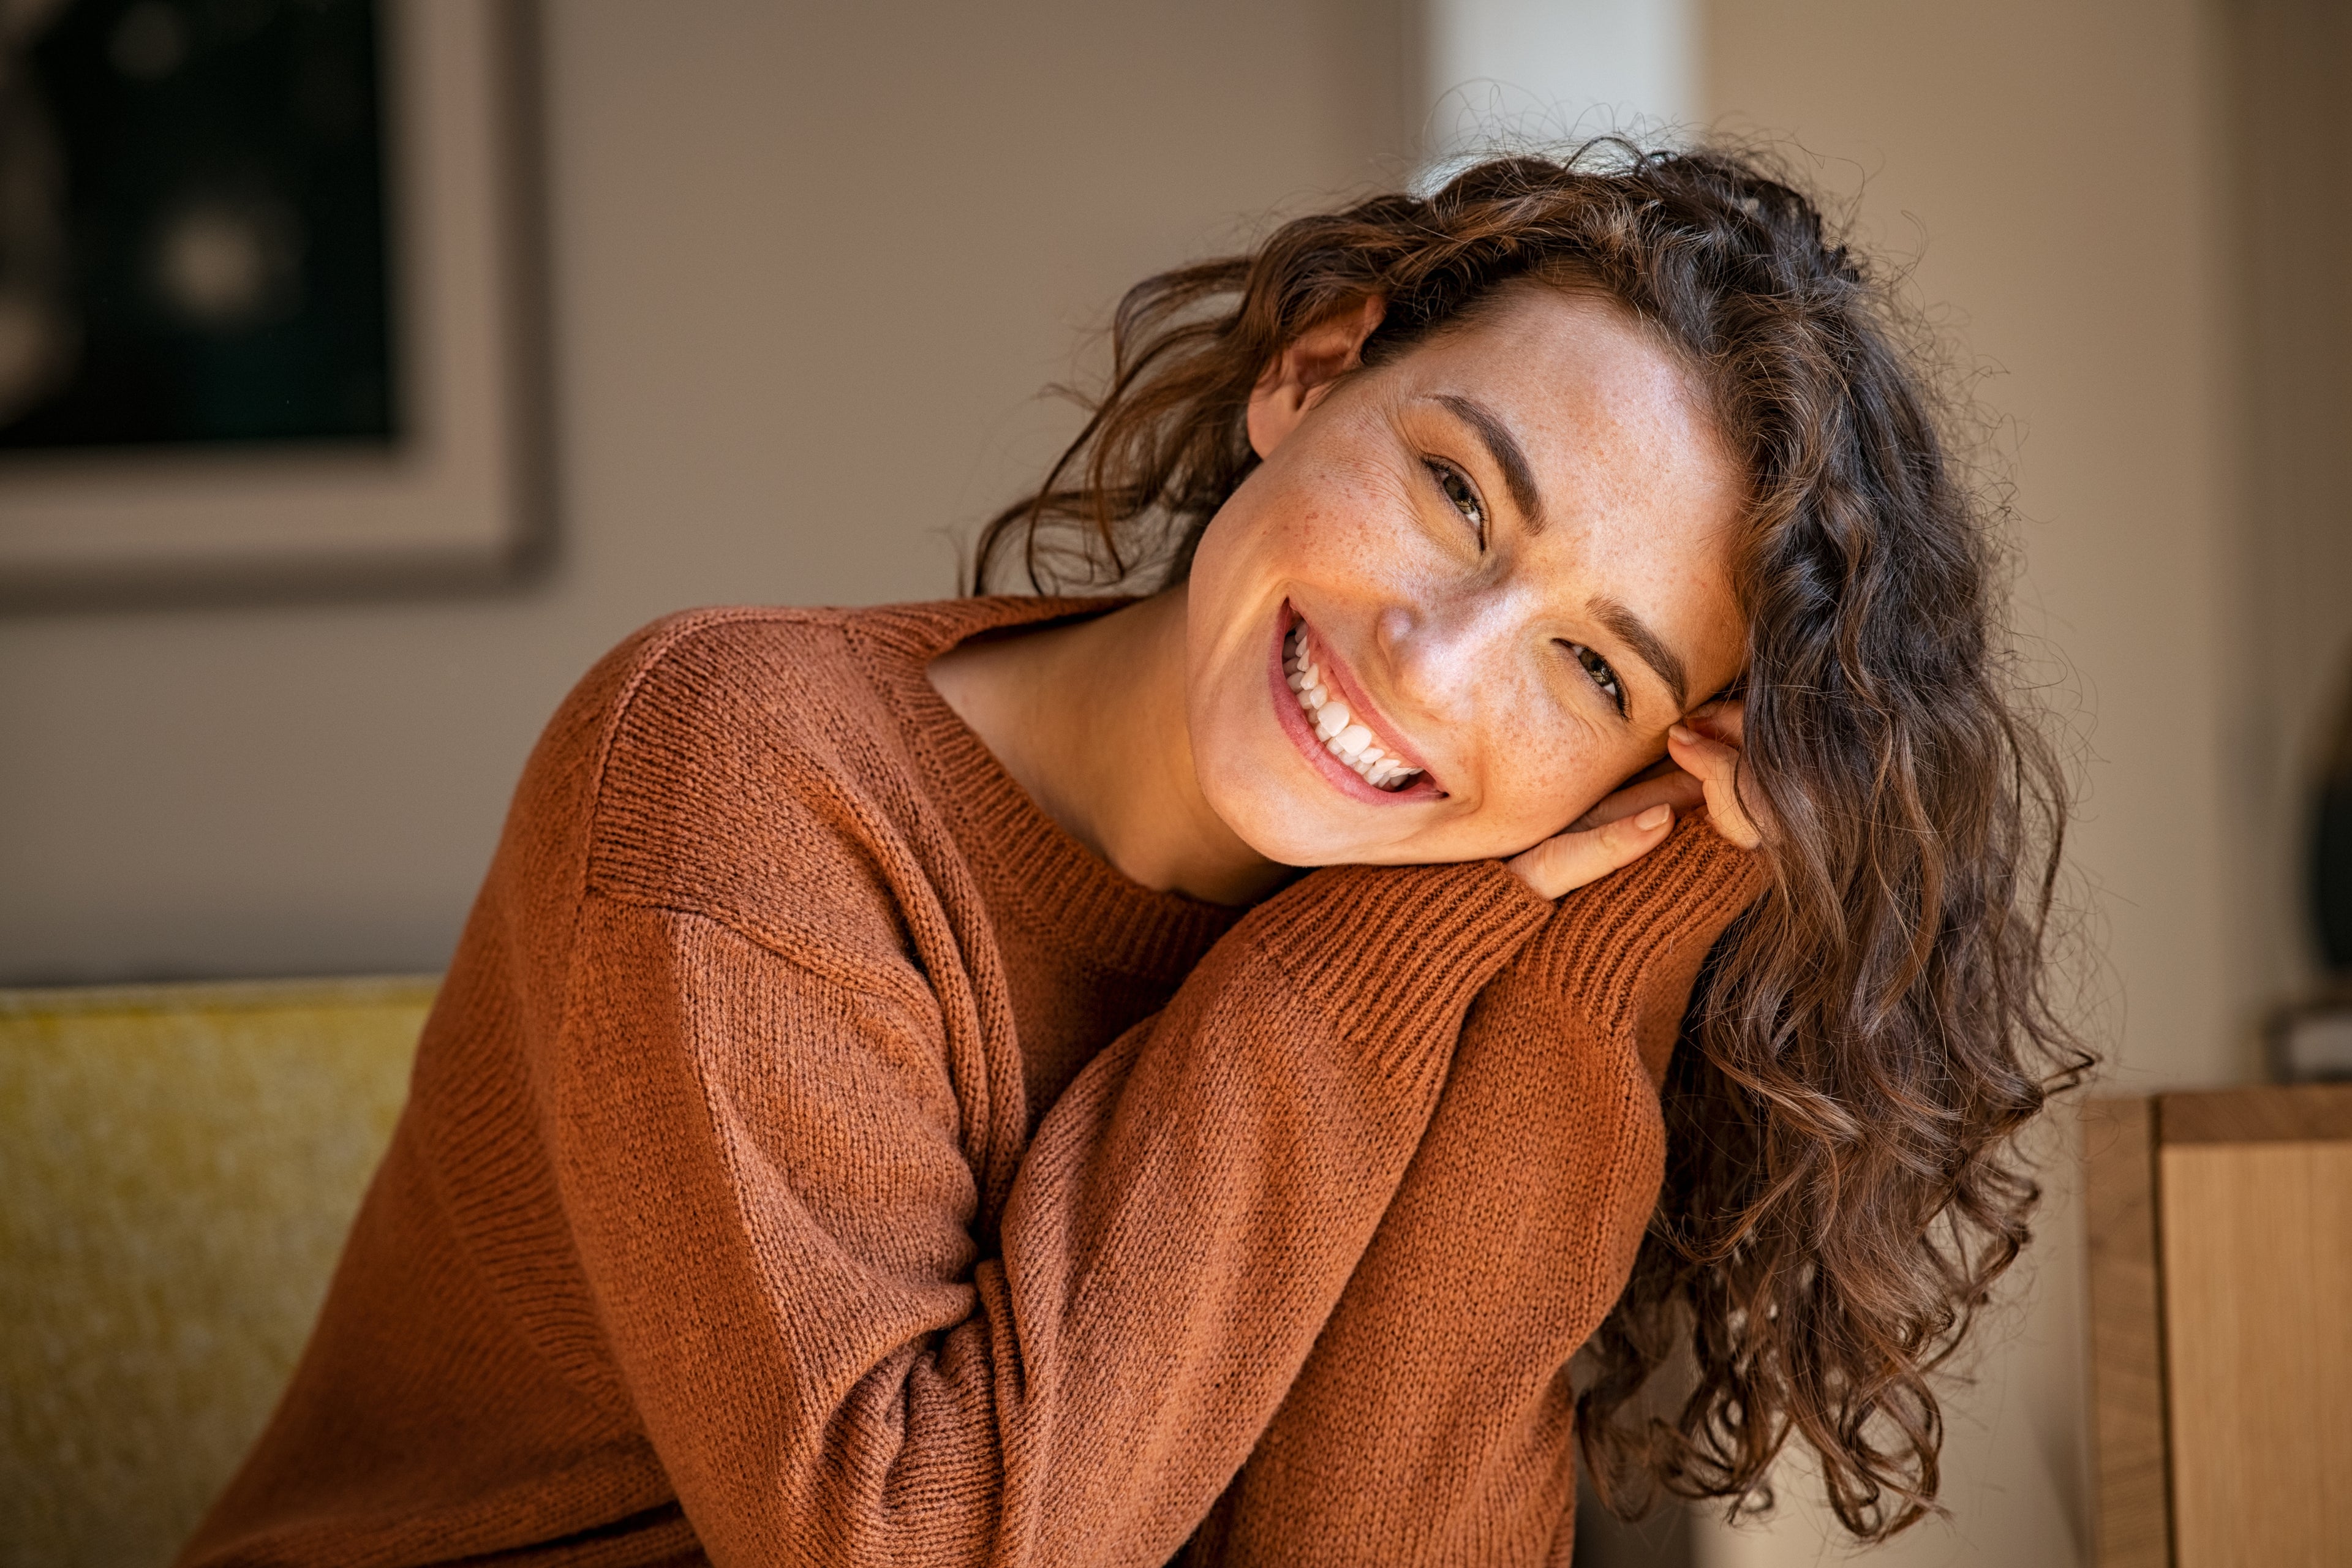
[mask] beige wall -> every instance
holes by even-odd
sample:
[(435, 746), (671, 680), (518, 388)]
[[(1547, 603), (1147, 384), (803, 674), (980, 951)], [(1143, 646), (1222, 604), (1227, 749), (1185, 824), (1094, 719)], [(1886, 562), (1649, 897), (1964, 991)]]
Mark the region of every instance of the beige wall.
[[(2073, 848), (2109, 968), (2093, 985), (2114, 1091), (2230, 1080), (2252, 1070), (2244, 1029), (2256, 990), (2236, 938), (2259, 891), (2234, 870), (2256, 833), (2233, 795), (2230, 742), (2242, 733), (2242, 545), (2220, 168), (2223, 144), (2220, 47), (2198, 0), (1979, 0), (1972, 5), (1889, 5), (1856, 0), (1715, 0), (1705, 30), (1710, 103), (1730, 126), (1794, 135), (1832, 186), (1859, 195), (1864, 231), (1917, 261), (1913, 283), (1982, 373), (1977, 395), (2000, 416), (2025, 557), (2019, 619), (2065, 661), (2057, 693), (2074, 713), (2084, 804)], [(2070, 1160), (2050, 1168), (2053, 1201), (2038, 1243), (1976, 1360), (1977, 1384), (1953, 1398), (1945, 1499), (1955, 1511), (1867, 1560), (1893, 1565), (1986, 1563), (2018, 1568), (2086, 1563), (2080, 1251)], [(1830, 1532), (1793, 1477), (1786, 1518), (1770, 1531), (1712, 1535), (1710, 1560), (1740, 1567), (1815, 1563)]]
[(2352, 76), (2352, 7), (2298, 0), (2229, 0), (2227, 53), (2234, 123), (2231, 222), (2240, 302), (2238, 357), (2249, 569), (2245, 580), (2246, 677), (2232, 703), (2234, 784), (2263, 829), (2248, 868), (2256, 904), (2240, 939), (2248, 970), (2266, 1001), (2310, 988), (2319, 969), (2303, 900), (2309, 789), (2352, 702), (2352, 289), (2347, 290), (2345, 257), (2352, 247), (2352, 126), (2343, 104)]
[(511, 783), (540, 723), (587, 662), (634, 626), (663, 611), (708, 601), (862, 602), (951, 593), (957, 534), (1035, 470), (1067, 414), (1030, 401), (1125, 286), (1150, 271), (1235, 240), (1254, 214), (1396, 174), (1402, 167), (1406, 29), (1397, 0), (1169, 0), (1107, 6), (1066, 0), (866, 6), (549, 0), (545, 16), (562, 543), (552, 574), (523, 590), (488, 597), (0, 616), (0, 982), (438, 968), (482, 869)]

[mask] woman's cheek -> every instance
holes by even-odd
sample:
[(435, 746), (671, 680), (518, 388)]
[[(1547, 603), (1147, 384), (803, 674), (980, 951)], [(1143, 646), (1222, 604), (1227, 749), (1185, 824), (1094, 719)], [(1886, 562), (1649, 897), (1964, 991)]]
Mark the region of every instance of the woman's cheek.
[(1507, 728), (1493, 742), (1497, 763), (1488, 775), (1496, 781), (1487, 801), (1494, 837), (1507, 847), (1496, 853), (1515, 853), (1562, 830), (1605, 797), (1618, 784), (1647, 763), (1627, 738), (1592, 733), (1592, 726), (1571, 720), (1550, 725), (1522, 721)]
[(1413, 499), (1394, 467), (1342, 454), (1329, 462), (1292, 475), (1273, 501), (1266, 542), (1294, 574), (1320, 586), (1375, 583), (1417, 568), (1430, 550)]

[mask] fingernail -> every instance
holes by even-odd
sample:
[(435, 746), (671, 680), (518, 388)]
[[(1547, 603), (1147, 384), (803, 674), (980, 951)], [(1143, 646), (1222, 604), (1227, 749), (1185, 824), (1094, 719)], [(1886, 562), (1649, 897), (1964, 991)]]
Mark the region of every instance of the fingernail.
[(1673, 815), (1671, 807), (1665, 805), (1657, 805), (1639, 814), (1635, 820), (1636, 826), (1643, 830), (1654, 830), (1670, 821)]
[(1695, 742), (1698, 738), (1696, 732), (1685, 725), (1678, 722), (1670, 728), (1669, 736), (1675, 743), (1687, 745)]

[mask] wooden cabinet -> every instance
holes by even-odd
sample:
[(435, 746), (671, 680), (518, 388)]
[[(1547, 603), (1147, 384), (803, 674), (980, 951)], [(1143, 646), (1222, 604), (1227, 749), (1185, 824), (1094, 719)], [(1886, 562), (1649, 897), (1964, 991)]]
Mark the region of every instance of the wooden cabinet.
[(2352, 1084), (2179, 1094), (2093, 1102), (2086, 1129), (2100, 1568), (2335, 1568), (2352, 1563)]

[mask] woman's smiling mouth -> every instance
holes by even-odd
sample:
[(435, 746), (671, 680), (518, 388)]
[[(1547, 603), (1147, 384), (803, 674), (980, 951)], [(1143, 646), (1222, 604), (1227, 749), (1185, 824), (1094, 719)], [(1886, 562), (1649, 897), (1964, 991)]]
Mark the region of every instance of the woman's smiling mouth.
[(1352, 797), (1386, 802), (1406, 798), (1431, 798), (1442, 795), (1423, 766), (1409, 758), (1360, 697), (1359, 685), (1341, 672), (1328, 651), (1287, 602), (1279, 619), (1272, 673), (1277, 717), (1293, 741), (1326, 777)]

